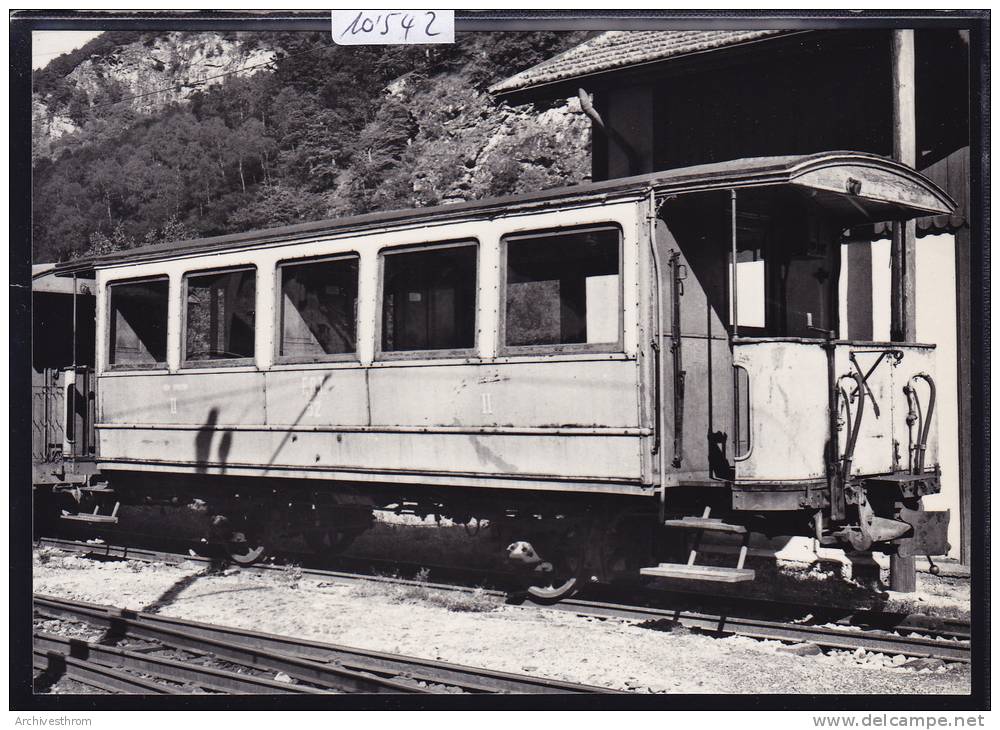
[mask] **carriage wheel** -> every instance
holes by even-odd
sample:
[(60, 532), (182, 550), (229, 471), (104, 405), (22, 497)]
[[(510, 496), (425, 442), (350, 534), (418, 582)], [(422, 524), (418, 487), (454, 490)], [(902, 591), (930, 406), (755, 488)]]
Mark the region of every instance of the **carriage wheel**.
[(527, 591), (534, 599), (544, 602), (556, 602), (570, 597), (576, 594), (578, 590), (578, 579), (575, 575), (560, 582), (557, 578), (552, 581), (538, 583), (528, 587)]
[(550, 571), (532, 571), (527, 593), (539, 602), (552, 603), (572, 597), (586, 582), (584, 575), (586, 564), (586, 546), (585, 537), (587, 531), (573, 530), (565, 536), (564, 552), (553, 559)]
[(249, 541), (244, 533), (235, 532), (225, 544), (226, 556), (234, 563), (241, 566), (249, 566), (266, 558), (266, 546), (258, 541)]

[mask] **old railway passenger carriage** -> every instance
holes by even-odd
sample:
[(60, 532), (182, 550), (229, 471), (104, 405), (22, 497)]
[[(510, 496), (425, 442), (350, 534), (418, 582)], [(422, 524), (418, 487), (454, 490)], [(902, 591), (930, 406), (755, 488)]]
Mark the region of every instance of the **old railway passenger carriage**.
[(214, 536), (237, 559), (253, 560), (276, 532), (303, 534), (320, 550), (341, 547), (370, 524), (373, 509), (390, 508), (467, 520), (487, 517), (505, 536), (511, 558), (525, 567), (536, 594), (557, 598), (584, 579), (605, 580), (620, 572), (731, 581), (753, 578), (741, 556), (737, 568), (656, 561), (668, 535), (704, 532), (799, 534), (859, 551), (942, 554), (947, 514), (920, 510), (920, 496), (938, 490), (932, 344), (844, 341), (837, 336), (839, 256), (844, 233), (853, 226), (948, 212), (954, 205), (940, 189), (907, 167), (869, 154), (839, 153), (739, 160), (481, 202), (385, 213), (136, 249), (61, 266), (60, 274), (97, 277), (96, 458), (102, 480), (79, 492), (80, 520), (108, 520), (117, 503), (208, 504)]

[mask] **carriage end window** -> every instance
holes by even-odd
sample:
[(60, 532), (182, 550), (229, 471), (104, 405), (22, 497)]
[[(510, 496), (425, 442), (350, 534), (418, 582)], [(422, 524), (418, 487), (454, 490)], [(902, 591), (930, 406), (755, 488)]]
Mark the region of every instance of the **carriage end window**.
[(356, 351), (356, 324), (358, 281), (358, 257), (281, 265), (281, 316), (279, 356), (289, 358), (322, 359), (332, 356), (352, 354)]
[(383, 352), (468, 350), (475, 347), (477, 272), (477, 249), (474, 243), (406, 252), (388, 253), (384, 256), (381, 348)]
[(749, 456), (751, 445), (751, 415), (749, 374), (746, 368), (737, 364), (734, 368), (734, 398), (735, 410), (733, 446), (735, 459), (744, 459)]
[(115, 284), (109, 285), (110, 307), (110, 335), (109, 364), (117, 366), (130, 366), (151, 367), (165, 364), (167, 359), (168, 279), (161, 279)]
[(519, 236), (506, 239), (506, 260), (505, 345), (512, 347), (562, 346), (615, 346), (620, 340), (621, 287), (620, 278), (620, 233), (616, 228), (606, 228)]
[(185, 361), (189, 363), (248, 359), (254, 357), (255, 287), (255, 269), (240, 269), (236, 270), (189, 275), (186, 280), (186, 312)]
[[(762, 248), (740, 250), (737, 255), (736, 271), (738, 326), (742, 328), (754, 328), (762, 330), (766, 327), (766, 266)], [(733, 319), (733, 298), (732, 294), (733, 266), (731, 261), (728, 265), (727, 282), (729, 297), (729, 310), (730, 323)]]

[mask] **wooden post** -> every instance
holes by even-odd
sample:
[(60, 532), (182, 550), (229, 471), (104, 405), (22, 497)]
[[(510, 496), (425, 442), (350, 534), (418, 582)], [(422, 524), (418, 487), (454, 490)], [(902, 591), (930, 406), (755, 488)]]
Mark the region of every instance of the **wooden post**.
[[(891, 47), (893, 150), (895, 159), (912, 167), (916, 164), (915, 67), (914, 32), (911, 28), (892, 30)], [(892, 230), (891, 271), (891, 336), (894, 341), (909, 342), (916, 341), (915, 291), (916, 270), (915, 222), (894, 222)], [(890, 558), (890, 590), (913, 593), (916, 589), (915, 557), (902, 558), (894, 554)]]
[(971, 351), (970, 295), (971, 277), (971, 232), (967, 224), (959, 229), (955, 235), (957, 319), (957, 330), (956, 334), (958, 371), (959, 471), (961, 548), (960, 557), (962, 564), (967, 566), (971, 564), (972, 545), (971, 540), (971, 491), (972, 487), (971, 466), (971, 408), (972, 398)]
[(847, 264), (847, 298), (850, 303), (848, 308), (846, 321), (840, 323), (839, 337), (857, 340), (870, 340), (874, 338), (873, 327), (872, 249), (870, 240), (848, 242), (842, 246)]
[[(916, 165), (914, 57), (913, 30), (894, 30), (892, 37), (892, 87), (893, 155), (895, 159), (911, 167)], [(893, 341), (916, 341), (915, 292), (915, 222), (893, 223), (891, 260), (892, 286), (891, 297), (893, 305), (891, 323)]]

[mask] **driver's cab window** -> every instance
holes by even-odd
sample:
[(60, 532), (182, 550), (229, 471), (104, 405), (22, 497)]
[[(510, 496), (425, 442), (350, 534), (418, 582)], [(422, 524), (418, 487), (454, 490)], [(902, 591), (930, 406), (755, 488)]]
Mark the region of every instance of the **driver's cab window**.
[[(738, 216), (736, 271), (737, 295), (736, 299), (737, 323), (741, 336), (782, 336), (812, 338), (821, 337), (823, 332), (837, 328), (836, 287), (837, 257), (839, 253), (838, 231), (817, 217), (779, 217), (781, 213), (771, 216)], [(733, 318), (732, 267), (728, 266), (730, 298), (730, 322)]]
[(256, 273), (253, 267), (189, 274), (185, 278), (185, 312), (184, 363), (190, 365), (245, 364), (254, 358), (255, 331)]

